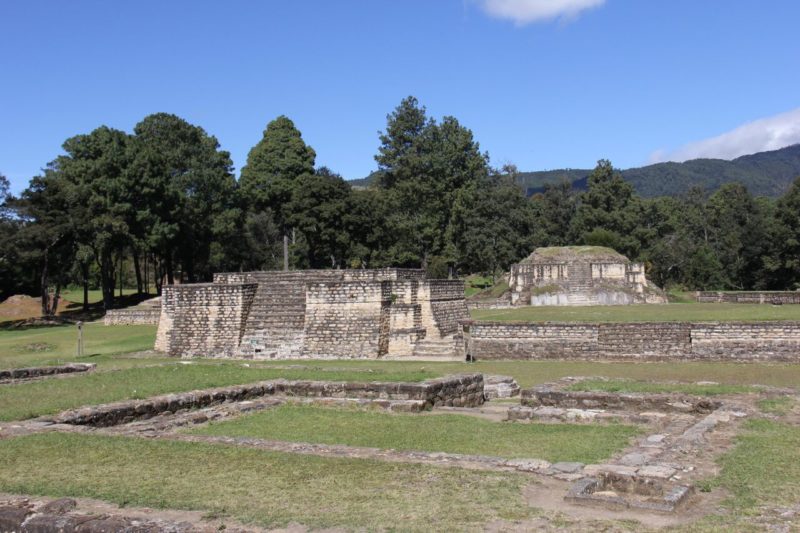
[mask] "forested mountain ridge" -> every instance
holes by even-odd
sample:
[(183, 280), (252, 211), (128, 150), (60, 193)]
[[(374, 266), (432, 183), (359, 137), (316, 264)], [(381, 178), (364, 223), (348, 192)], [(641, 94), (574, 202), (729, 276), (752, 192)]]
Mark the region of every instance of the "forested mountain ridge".
[[(634, 186), (638, 194), (644, 197), (671, 196), (680, 196), (694, 186), (699, 186), (711, 193), (726, 183), (742, 182), (754, 196), (778, 197), (787, 191), (793, 180), (800, 175), (800, 143), (781, 149), (742, 156), (733, 160), (711, 159), (696, 159), (680, 163), (668, 162), (627, 169), (621, 172), (624, 179)], [(517, 179), (529, 196), (543, 191), (544, 184), (568, 181), (578, 190), (586, 190), (586, 180), (592, 169), (557, 169), (543, 171), (521, 172)], [(353, 186), (366, 186), (376, 178), (376, 172), (365, 178), (348, 182)]]

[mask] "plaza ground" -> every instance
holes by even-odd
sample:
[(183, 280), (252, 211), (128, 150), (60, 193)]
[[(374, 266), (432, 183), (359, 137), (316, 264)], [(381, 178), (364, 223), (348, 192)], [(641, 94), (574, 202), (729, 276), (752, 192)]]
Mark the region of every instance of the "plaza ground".
[(739, 304), (735, 303), (676, 303), (663, 305), (633, 305), (570, 307), (566, 306), (519, 307), (500, 309), (477, 309), (470, 312), (474, 320), (524, 322), (599, 322), (603, 323), (624, 322), (689, 322), (744, 321), (800, 321), (800, 305)]
[[(63, 496), (96, 498), (121, 505), (202, 511), (208, 515), (264, 527), (282, 527), (295, 522), (307, 527), (379, 530), (478, 530), (488, 523), (531, 524), (545, 516), (549, 524), (588, 529), (639, 529), (635, 524), (600, 518), (586, 521), (530, 505), (523, 494), (542, 483), (537, 478), (514, 472), (488, 472), (361, 459), (309, 456), (209, 443), (158, 441), (126, 436), (44, 433), (0, 440), (0, 492), (58, 497)], [(673, 392), (713, 395), (757, 393), (761, 386), (793, 388), (800, 384), (800, 364), (680, 363), (614, 363), (546, 361), (500, 361), (465, 363), (378, 361), (310, 361), (174, 360), (151, 353), (155, 326), (104, 326), (93, 322), (85, 327), (86, 356), (75, 358), (76, 330), (74, 326), (0, 330), (0, 369), (71, 362), (95, 362), (98, 368), (89, 374), (0, 385), (0, 429), (16, 421), (85, 405), (276, 378), (366, 381), (417, 381), (458, 372), (513, 375), (523, 388), (570, 376), (600, 376), (616, 379), (586, 381), (574, 388), (586, 390)], [(510, 457), (526, 455), (554, 460), (596, 461), (622, 448), (635, 434), (635, 429), (623, 424), (588, 426), (502, 423), (455, 414), (401, 415), (328, 407), (286, 406), (198, 428), (190, 433), (458, 453), (478, 453)], [(758, 530), (758, 520), (793, 509), (800, 497), (800, 408), (793, 396), (759, 400), (760, 416), (744, 423), (730, 450), (718, 459), (718, 473), (702, 481), (700, 489), (716, 496), (720, 504), (698, 521), (674, 527), (685, 531)], [(735, 306), (738, 314), (780, 312), (788, 320), (795, 306)], [(704, 310), (700, 304), (668, 307)], [(696, 383), (711, 380), (719, 385)]]

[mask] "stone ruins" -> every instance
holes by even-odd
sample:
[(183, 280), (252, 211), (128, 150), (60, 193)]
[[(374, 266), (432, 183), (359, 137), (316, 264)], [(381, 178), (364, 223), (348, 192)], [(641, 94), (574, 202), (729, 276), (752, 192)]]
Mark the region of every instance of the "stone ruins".
[(632, 262), (624, 256), (609, 248), (595, 246), (539, 247), (527, 258), (511, 267), (509, 280), (511, 305), (521, 306), (530, 305), (612, 305), (642, 303), (667, 303), (664, 293), (648, 283), (642, 264)]
[(464, 359), (459, 322), (468, 318), (463, 281), (426, 279), (424, 271), (411, 269), (380, 269), (376, 270), (335, 270), (275, 271), (215, 274), (213, 283), (165, 286), (161, 301), (161, 310), (155, 348), (171, 356), (184, 357), (233, 357), (261, 359), (333, 358), (379, 358)]

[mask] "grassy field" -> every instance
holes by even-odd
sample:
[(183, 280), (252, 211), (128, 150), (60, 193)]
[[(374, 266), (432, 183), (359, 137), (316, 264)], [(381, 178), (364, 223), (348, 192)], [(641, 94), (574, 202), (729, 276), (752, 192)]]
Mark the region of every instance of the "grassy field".
[[(67, 362), (78, 362), (77, 354), (77, 326), (65, 326), (43, 327), (7, 330), (0, 330), (0, 369), (33, 366), (60, 364)], [(104, 361), (103, 355), (130, 353), (152, 349), (155, 337), (156, 326), (150, 325), (120, 326), (106, 327), (100, 322), (84, 324), (84, 358), (79, 360), (84, 362)]]
[(312, 528), (345, 527), (349, 530), (385, 530), (434, 531), (475, 530), (488, 521), (499, 518), (518, 520), (533, 516), (538, 511), (525, 505), (521, 493), (522, 487), (531, 481), (529, 477), (511, 473), (501, 474), (450, 468), (438, 468), (364, 460), (304, 456), (225, 446), (148, 440), (133, 438), (62, 434), (42, 434), (0, 441), (0, 492), (57, 496), (92, 497), (120, 504), (203, 511), (265, 526), (280, 527), (296, 522)]
[(120, 326), (106, 327), (99, 323), (86, 324), (85, 334), (87, 355), (82, 358), (74, 357), (76, 331), (74, 326), (67, 326), (0, 331), (0, 368), (7, 368), (68, 362), (97, 362), (98, 370), (91, 374), (0, 387), (0, 419), (7, 420), (47, 414), (92, 403), (107, 402), (207, 387), (237, 384), (275, 378), (368, 381), (412, 381), (454, 373), (477, 372), (514, 376), (522, 387), (527, 387), (569, 376), (601, 376), (621, 379), (689, 382), (714, 381), (727, 385), (761, 385), (795, 387), (800, 383), (800, 365), (782, 364), (745, 365), (733, 363), (607, 363), (571, 361), (490, 361), (471, 363), (450, 363), (359, 360), (349, 361), (303, 361), (297, 369), (298, 363), (198, 359), (187, 365), (170, 358), (154, 356), (140, 357), (125, 354), (151, 349), (154, 340), (155, 326)]
[[(62, 290), (61, 295), (62, 299), (69, 302), (81, 304), (83, 303), (83, 289), (80, 287), (72, 287), (67, 289)], [(92, 289), (88, 291), (88, 300), (90, 304), (97, 303), (102, 301), (102, 291), (99, 289)], [(129, 295), (136, 294), (137, 290), (136, 288), (123, 288), (122, 293), (125, 295)], [(117, 297), (119, 294), (119, 288), (114, 293)]]
[(161, 394), (248, 383), (279, 378), (303, 380), (356, 381), (418, 381), (437, 376), (434, 371), (409, 368), (405, 370), (379, 369), (369, 373), (353, 370), (326, 371), (312, 368), (306, 369), (279, 369), (259, 366), (251, 367), (235, 363), (214, 362), (185, 364), (177, 363), (173, 361), (167, 364), (93, 373), (61, 379), (49, 379), (4, 386), (0, 387), (0, 420), (17, 420), (55, 413), (72, 408), (129, 399), (141, 399)]
[[(751, 420), (745, 426), (744, 432), (737, 437), (737, 444), (735, 448), (720, 458), (721, 474), (707, 482), (706, 488), (724, 488), (731, 496), (724, 502), (731, 514), (709, 519), (709, 523), (730, 524), (757, 513), (758, 509), (794, 506), (800, 501), (800, 427), (784, 423), (766, 420)], [(738, 526), (730, 526), (733, 530), (737, 530)]]
[(286, 363), (205, 360), (186, 365), (171, 359), (130, 358), (107, 356), (102, 359), (99, 371), (90, 374), (60, 379), (50, 379), (0, 387), (0, 420), (13, 420), (49, 414), (80, 406), (196, 389), (247, 383), (274, 378), (361, 381), (414, 381), (458, 372), (479, 372), (514, 376), (523, 388), (569, 376), (599, 376), (640, 380), (698, 381), (711, 380), (725, 384), (723, 390), (730, 386), (756, 384), (796, 387), (800, 380), (800, 365), (753, 365), (710, 363), (638, 363), (540, 362), (431, 363), (419, 362), (345, 361), (304, 361), (305, 368), (286, 368)]
[(499, 456), (506, 458), (541, 458), (552, 462), (567, 461), (594, 463), (604, 460), (629, 443), (632, 436), (640, 431), (632, 426), (616, 425), (522, 424), (511, 424), (490, 421), (462, 415), (447, 415), (389, 414), (378, 412), (308, 406), (285, 405), (277, 408), (195, 429), (191, 433), (208, 435), (252, 437), (273, 440), (327, 444), (339, 444), (390, 449)]
[[(372, 530), (453, 530), (478, 530), (492, 519), (525, 520), (540, 512), (524, 504), (521, 488), (532, 481), (529, 476), (284, 454), (218, 445), (65, 434), (44, 434), (0, 441), (0, 492), (62, 496), (88, 496), (122, 504), (200, 510), (276, 528), (294, 521), (308, 526)], [(155, 326), (86, 326), (87, 355), (81, 361), (98, 362), (98, 371), (87, 375), (0, 386), (0, 420), (13, 420), (82, 405), (275, 378), (368, 381), (417, 380), (450, 373), (467, 372), (513, 375), (524, 388), (568, 376), (604, 376), (614, 380), (583, 382), (582, 388), (720, 394), (752, 391), (755, 384), (796, 388), (800, 382), (800, 365), (715, 363), (616, 363), (544, 361), (491, 361), (472, 363), (444, 363), (389, 361), (273, 361), (197, 360), (188, 363), (161, 357), (132, 355), (152, 348)], [(549, 426), (504, 424), (453, 415), (417, 416), (291, 406), (209, 426), (206, 433), (396, 448), (589, 461), (612, 453), (629, 439), (631, 429), (624, 426)], [(691, 530), (715, 531), (758, 530), (750, 520), (765, 508), (796, 505), (800, 498), (800, 428), (786, 415), (796, 412), (795, 401), (787, 398), (764, 398), (757, 403), (764, 415), (783, 419), (749, 421), (735, 448), (720, 460), (720, 476), (706, 481), (703, 488), (726, 491), (724, 514), (707, 518)], [(0, 331), (0, 368), (75, 361), (75, 327), (51, 327)], [(684, 309), (705, 307), (701, 304), (666, 306)], [(677, 381), (681, 384), (645, 383), (641, 381)], [(715, 381), (721, 385), (696, 385), (696, 381)]]
[(630, 393), (678, 393), (702, 396), (711, 396), (729, 394), (739, 394), (757, 392), (759, 388), (746, 385), (716, 384), (676, 383), (666, 383), (623, 380), (585, 380), (572, 385), (566, 388), (572, 391), (592, 391)]
[(505, 309), (478, 309), (470, 311), (472, 318), (478, 320), (500, 321), (569, 322), (670, 322), (693, 321), (752, 321), (781, 320), (800, 320), (800, 305), (786, 305), (778, 306), (754, 304), (702, 303), (681, 304), (677, 303), (664, 305), (638, 305), (567, 307), (554, 306), (524, 307)]

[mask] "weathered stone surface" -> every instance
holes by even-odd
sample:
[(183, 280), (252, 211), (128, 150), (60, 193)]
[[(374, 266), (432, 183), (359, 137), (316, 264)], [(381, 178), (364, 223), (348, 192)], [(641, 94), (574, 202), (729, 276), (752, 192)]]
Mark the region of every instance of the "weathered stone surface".
[(543, 460), (531, 459), (516, 459), (507, 461), (505, 464), (520, 471), (531, 472), (535, 472), (547, 470), (551, 467), (551, 463)]
[(62, 499), (57, 499), (50, 502), (41, 507), (40, 512), (51, 514), (64, 514), (76, 508), (77, 502), (71, 498), (60, 498)]
[(558, 462), (551, 465), (551, 469), (558, 472), (567, 473), (575, 473), (579, 471), (584, 467), (583, 463), (575, 462)]
[(114, 309), (107, 311), (104, 317), (104, 325), (115, 325), (158, 324), (161, 312), (161, 297), (155, 297), (147, 300), (135, 306), (121, 309)]
[(502, 398), (510, 398), (519, 395), (520, 388), (515, 379), (510, 376), (488, 375), (484, 377), (484, 395), (487, 400)]
[(648, 284), (642, 264), (631, 263), (629, 259), (609, 248), (593, 246), (567, 246), (559, 247), (538, 248), (528, 257), (512, 267), (509, 275), (510, 301), (511, 305), (610, 305), (640, 303), (666, 303), (666, 297), (662, 291)]
[(288, 396), (330, 398), (380, 399), (414, 401), (407, 404), (410, 409), (428, 409), (449, 404), (470, 407), (483, 404), (483, 374), (462, 374), (433, 379), (417, 383), (391, 383), (375, 382), (363, 383), (278, 380), (159, 396), (143, 400), (131, 400), (62, 412), (53, 419), (57, 423), (106, 427), (151, 418), (166, 413), (177, 413), (183, 410), (196, 409), (224, 402), (245, 400), (265, 396)]
[(165, 287), (156, 348), (173, 356), (241, 357), (258, 359), (411, 357), (429, 359), (464, 359), (464, 348), (461, 340), (459, 321), (468, 318), (463, 281), (426, 279), (424, 271), (408, 269), (380, 269), (376, 270), (310, 270), (286, 272), (277, 271), (215, 274), (213, 284), (196, 284)]
[(647, 437), (646, 437), (645, 441), (649, 444), (659, 444), (663, 443), (666, 438), (666, 435), (662, 434), (655, 434)]
[(147, 520), (124, 515), (124, 511), (119, 511), (120, 514), (91, 514), (75, 511), (75, 500), (61, 499), (37, 507), (26, 501), (8, 502), (0, 506), (0, 532), (36, 533), (164, 533), (186, 533), (197, 530), (192, 524), (181, 522), (171, 522), (163, 520)]
[(676, 469), (668, 466), (660, 465), (646, 465), (639, 468), (637, 472), (639, 476), (661, 479), (668, 479), (676, 473)]
[(547, 359), (614, 360), (658, 360), (779, 361), (800, 362), (800, 322), (648, 323), (613, 324), (609, 323), (522, 323), (475, 321), (466, 321), (462, 323), (468, 356), (476, 360), (505, 359), (543, 360)]
[(20, 531), (20, 526), (32, 512), (29, 508), (22, 506), (1, 505), (0, 508), (0, 531)]
[(672, 394), (653, 394), (637, 393), (626, 394), (606, 392), (567, 391), (547, 384), (530, 389), (522, 389), (521, 394), (521, 405), (532, 407), (548, 406), (569, 409), (608, 409), (641, 411), (646, 410), (656, 410), (664, 412), (687, 412), (708, 413), (719, 407), (722, 403), (706, 398)]
[(23, 368), (0, 370), (0, 382), (13, 380), (28, 379), (64, 374), (82, 372), (86, 372), (94, 369), (97, 365), (90, 363), (71, 363), (63, 365)]
[(695, 297), (698, 302), (711, 303), (734, 303), (781, 304), (800, 304), (800, 291), (742, 291), (738, 292), (724, 291), (702, 291), (696, 293)]
[(672, 513), (682, 504), (686, 501), (693, 492), (691, 486), (679, 485), (671, 485), (635, 476), (620, 476), (608, 473), (603, 473), (597, 477), (580, 479), (572, 485), (564, 499), (573, 503), (600, 506), (613, 509), (636, 509), (654, 512)]
[(635, 467), (641, 466), (645, 464), (650, 458), (648, 454), (636, 452), (632, 452), (627, 454), (620, 458), (619, 462), (621, 465)]

